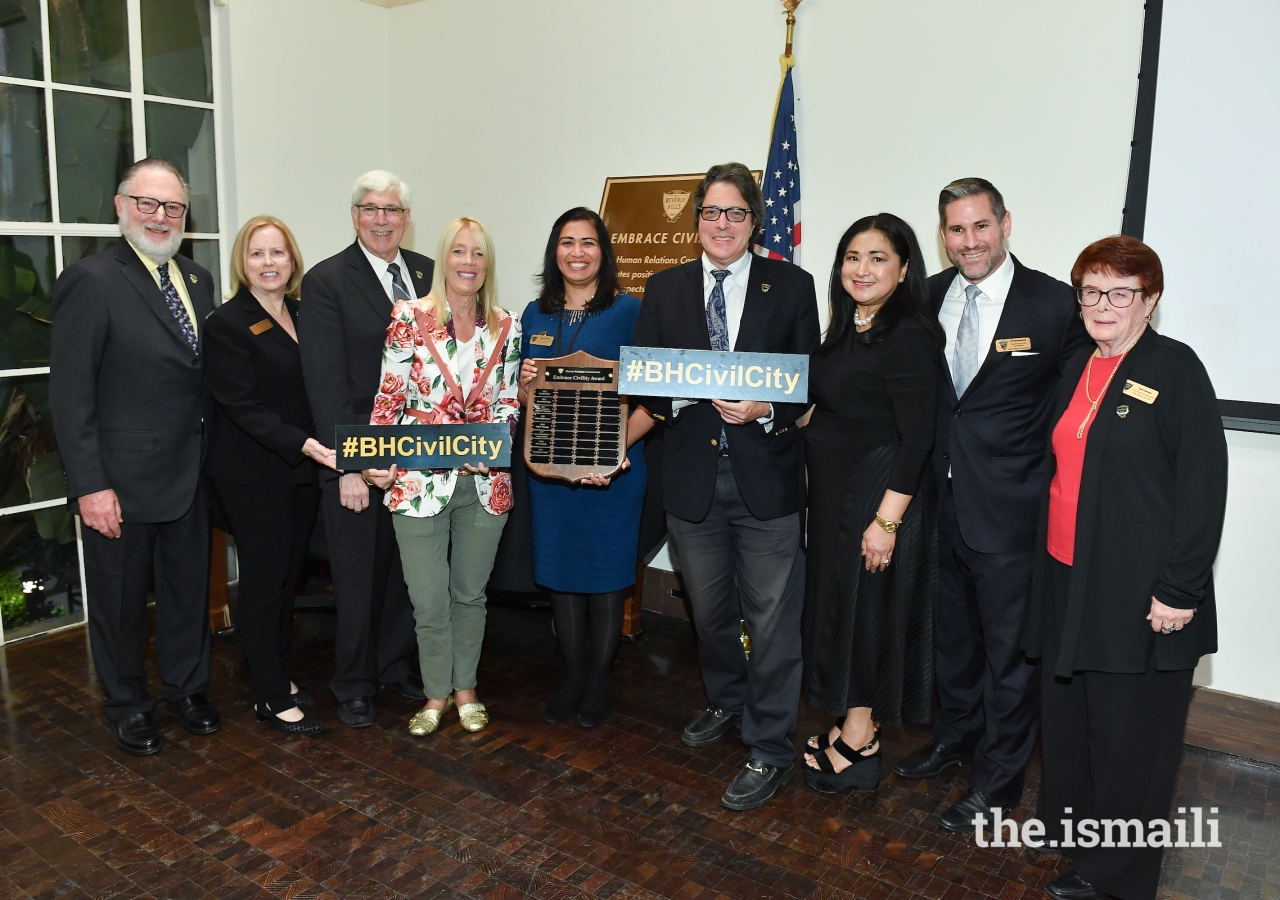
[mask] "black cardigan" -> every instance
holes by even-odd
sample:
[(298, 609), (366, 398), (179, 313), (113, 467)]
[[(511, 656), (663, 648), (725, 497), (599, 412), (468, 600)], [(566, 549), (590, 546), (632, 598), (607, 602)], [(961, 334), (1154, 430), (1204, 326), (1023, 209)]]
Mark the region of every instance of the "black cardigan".
[[(1147, 328), (1119, 367), (1088, 434), (1077, 511), (1074, 561), (1056, 674), (1066, 678), (1076, 671), (1128, 673), (1193, 669), (1202, 655), (1217, 651), (1217, 627), (1212, 572), (1224, 523), (1227, 489), (1228, 453), (1216, 396), (1204, 366), (1190, 347)], [(1030, 609), (1023, 644), (1030, 657), (1040, 657), (1049, 612), (1047, 530), (1049, 487), (1057, 467), (1049, 439)], [(1156, 634), (1147, 620), (1152, 597), (1169, 606), (1197, 610), (1189, 625), (1172, 635)], [(1063, 416), (1094, 347), (1069, 361), (1060, 383), (1050, 430)], [(1124, 392), (1130, 382), (1159, 392), (1151, 404)]]

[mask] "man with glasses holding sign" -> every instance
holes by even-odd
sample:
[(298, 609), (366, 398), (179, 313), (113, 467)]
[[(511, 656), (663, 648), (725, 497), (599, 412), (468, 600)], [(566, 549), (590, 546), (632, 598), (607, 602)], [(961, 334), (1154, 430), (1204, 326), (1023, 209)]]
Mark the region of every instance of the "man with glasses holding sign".
[[(346, 250), (314, 266), (304, 278), (298, 326), (299, 344), (309, 400), (321, 442), (333, 441), (337, 425), (365, 425), (379, 388), (383, 348), (394, 304), (427, 294), (432, 281), (433, 260), (399, 246), (411, 217), (409, 187), (390, 172), (375, 170), (362, 175), (353, 186), (351, 213), (356, 239)], [(390, 514), (382, 502), (382, 491), (367, 484), (358, 470), (343, 474), (325, 473), (321, 478), (321, 509), (329, 551), (337, 615), (334, 673), (330, 686), (339, 704), (339, 718), (350, 727), (366, 727), (375, 721), (373, 697), (381, 684), (413, 699), (423, 699), (421, 683), (410, 662), (416, 646), (412, 612)]]
[[(739, 724), (751, 757), (721, 799), (727, 808), (744, 811), (766, 803), (793, 772), (795, 753), (791, 735), (796, 725), (801, 677), (801, 616), (804, 568), (800, 516), (805, 501), (802, 454), (795, 425), (807, 404), (732, 400), (728, 385), (725, 399), (700, 401), (647, 397), (633, 398), (665, 427), (663, 489), (669, 532), (678, 556), (697, 631), (699, 658), (710, 705), (683, 732), (683, 742), (696, 748), (714, 743)], [(759, 186), (745, 165), (731, 163), (711, 168), (694, 195), (702, 257), (651, 276), (635, 329), (635, 346), (643, 347), (808, 355), (817, 345), (820, 335), (814, 278), (795, 265), (749, 253), (753, 238), (762, 230), (765, 204)], [(751, 644), (750, 660), (744, 653), (740, 631), (743, 618)]]

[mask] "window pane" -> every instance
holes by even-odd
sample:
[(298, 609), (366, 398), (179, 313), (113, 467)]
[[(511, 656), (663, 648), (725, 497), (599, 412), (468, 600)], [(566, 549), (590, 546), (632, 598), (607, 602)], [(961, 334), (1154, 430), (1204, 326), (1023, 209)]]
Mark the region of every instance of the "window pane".
[(77, 547), (72, 516), (65, 506), (0, 517), (0, 610), (7, 642), (62, 626), (82, 622), (84, 618)]
[(211, 53), (209, 0), (141, 0), (144, 91), (149, 94), (212, 103)]
[[(65, 498), (67, 490), (62, 461), (57, 448), (49, 406), (48, 375), (0, 379), (0, 399), (5, 404), (0, 436), (0, 509)], [(70, 511), (63, 505), (36, 512), (39, 526), (49, 539), (71, 539)]]
[[(51, 310), (49, 300), (53, 282), (55, 265), (53, 241), (52, 237), (0, 236), (0, 369), (30, 368), (49, 364)], [(1, 442), (8, 433), (7, 428), (0, 435)]]
[(55, 81), (72, 84), (124, 90), (130, 90), (130, 83), (126, 0), (49, 0), (52, 76)]
[(181, 245), (179, 253), (193, 260), (210, 271), (213, 277), (215, 306), (220, 304), (222, 298), (220, 280), (220, 259), (219, 242), (215, 240), (186, 240)]
[(3, 0), (0, 4), (0, 74), (8, 76), (39, 80), (43, 80), (42, 42), (39, 0)]
[(119, 238), (115, 236), (68, 236), (62, 238), (63, 246), (63, 262), (64, 268), (76, 261), (111, 248)]
[(123, 99), (59, 91), (54, 91), (55, 142), (58, 171), (61, 222), (113, 224), (117, 221), (113, 201), (117, 186), (125, 170), (133, 162), (132, 128), (129, 102)]
[(7, 221), (50, 221), (51, 213), (44, 93), (43, 89), (0, 84), (0, 219)]
[(186, 222), (186, 231), (194, 233), (216, 233), (219, 229), (217, 210), (217, 186), (215, 166), (214, 123), (213, 111), (153, 102), (146, 102), (146, 129), (148, 145), (148, 155), (165, 159), (174, 164), (183, 174), (191, 185), (191, 201)]

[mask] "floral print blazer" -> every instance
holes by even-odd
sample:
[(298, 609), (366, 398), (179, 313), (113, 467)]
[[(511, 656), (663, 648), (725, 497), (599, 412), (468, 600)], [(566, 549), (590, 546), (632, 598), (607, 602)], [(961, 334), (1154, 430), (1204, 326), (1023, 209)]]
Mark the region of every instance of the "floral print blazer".
[[(514, 437), (518, 404), (516, 399), (520, 366), (520, 321), (514, 318), (489, 377), (470, 408), (464, 409), (441, 373), (426, 342), (433, 341), (438, 354), (449, 367), (454, 383), (462, 383), (458, 370), (458, 345), (449, 321), (424, 334), (414, 312), (422, 310), (424, 322), (431, 322), (423, 299), (396, 302), (384, 347), (381, 383), (369, 422), (376, 425), (487, 423), (509, 422)], [(454, 492), (459, 469), (443, 469), (402, 471), (384, 497), (390, 512), (417, 517), (432, 517), (444, 509)], [(510, 511), (513, 502), (510, 471), (491, 470), (489, 475), (474, 475), (479, 499), (486, 512), (497, 516)], [(483, 374), (498, 341), (483, 322), (478, 322), (473, 340), (475, 367), (470, 379), (473, 387)], [(510, 314), (497, 310), (502, 319)]]

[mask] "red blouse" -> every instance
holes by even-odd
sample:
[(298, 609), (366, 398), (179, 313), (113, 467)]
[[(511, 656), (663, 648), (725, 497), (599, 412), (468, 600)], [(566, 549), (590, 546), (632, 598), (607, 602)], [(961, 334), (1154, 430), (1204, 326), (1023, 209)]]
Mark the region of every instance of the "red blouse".
[(1095, 358), (1082, 374), (1069, 404), (1052, 432), (1052, 448), (1056, 461), (1056, 471), (1050, 486), (1047, 549), (1054, 558), (1067, 565), (1073, 564), (1078, 500), (1086, 445), (1089, 431), (1101, 410), (1091, 415), (1080, 438), (1077, 433), (1089, 412), (1091, 403), (1086, 394), (1086, 375), (1092, 397), (1100, 399), (1111, 377), (1122, 360), (1123, 354), (1109, 358)]

